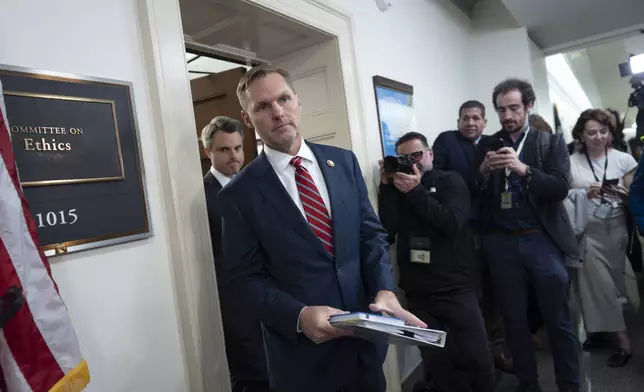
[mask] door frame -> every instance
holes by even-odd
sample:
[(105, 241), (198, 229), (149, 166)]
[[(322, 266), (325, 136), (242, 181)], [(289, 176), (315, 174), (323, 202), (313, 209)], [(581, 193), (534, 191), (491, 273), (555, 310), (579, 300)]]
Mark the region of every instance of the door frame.
[[(168, 230), (167, 239), (172, 265), (175, 306), (179, 317), (178, 324), (181, 335), (187, 391), (196, 392), (225, 392), (230, 390), (217, 288), (198, 150), (194, 135), (195, 123), (185, 55), (185, 46), (180, 11), (179, 0), (147, 0), (137, 2), (140, 23), (142, 44), (150, 92), (154, 134), (156, 139), (164, 218)], [(350, 12), (326, 0), (247, 0), (249, 2), (309, 25), (337, 37), (340, 56), (352, 148), (362, 168), (369, 167), (367, 143), (364, 133), (363, 109), (357, 72), (353, 19)], [(390, 350), (385, 366), (390, 392), (401, 391), (395, 348)], [(366, 183), (373, 201), (376, 192), (373, 180)], [(370, 177), (368, 169), (365, 174)]]

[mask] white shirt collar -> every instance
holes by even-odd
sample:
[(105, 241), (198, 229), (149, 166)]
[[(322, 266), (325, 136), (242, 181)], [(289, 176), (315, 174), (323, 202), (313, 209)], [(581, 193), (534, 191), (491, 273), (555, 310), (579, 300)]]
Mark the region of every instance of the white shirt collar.
[(211, 165), (210, 171), (223, 188), (224, 187), (230, 182), (232, 178), (227, 176), (223, 174), (217, 170), (212, 166)]
[[(266, 145), (264, 145), (264, 151), (269, 162), (275, 171), (284, 171), (289, 168), (290, 162), (293, 157), (291, 155), (272, 149)], [(315, 157), (312, 151), (305, 141), (302, 139), (300, 148), (296, 155), (296, 156), (300, 156), (303, 160), (310, 162), (316, 162)]]

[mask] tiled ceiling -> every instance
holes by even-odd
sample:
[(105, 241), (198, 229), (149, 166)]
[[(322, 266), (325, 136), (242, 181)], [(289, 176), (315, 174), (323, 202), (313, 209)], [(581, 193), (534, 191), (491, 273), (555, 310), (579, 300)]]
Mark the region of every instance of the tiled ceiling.
[(329, 35), (293, 20), (242, 0), (180, 0), (181, 11), (184, 34), (196, 43), (209, 46), (222, 46), (237, 48), (251, 53), (257, 58), (267, 61), (271, 61), (294, 52), (331, 39)]

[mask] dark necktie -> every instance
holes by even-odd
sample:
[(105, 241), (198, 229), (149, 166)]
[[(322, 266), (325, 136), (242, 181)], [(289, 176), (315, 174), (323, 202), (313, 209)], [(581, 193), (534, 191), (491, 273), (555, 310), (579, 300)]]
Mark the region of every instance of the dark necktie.
[(297, 187), (307, 220), (312, 230), (320, 240), (322, 244), (329, 254), (333, 256), (334, 252), (332, 229), (331, 220), (326, 206), (311, 175), (308, 171), (302, 164), (302, 157), (296, 156), (291, 159), (290, 164), (295, 167), (295, 181)]

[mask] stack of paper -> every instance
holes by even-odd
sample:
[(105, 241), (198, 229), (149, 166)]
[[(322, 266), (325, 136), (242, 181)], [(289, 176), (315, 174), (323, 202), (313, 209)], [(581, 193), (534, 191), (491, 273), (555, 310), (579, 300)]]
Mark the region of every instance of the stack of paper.
[(442, 331), (415, 327), (407, 325), (403, 320), (369, 313), (350, 313), (341, 315), (331, 316), (329, 320), (330, 324), (336, 327), (343, 328), (349, 328), (353, 330), (356, 336), (362, 338), (379, 343), (402, 345), (430, 346), (445, 347), (446, 332)]

